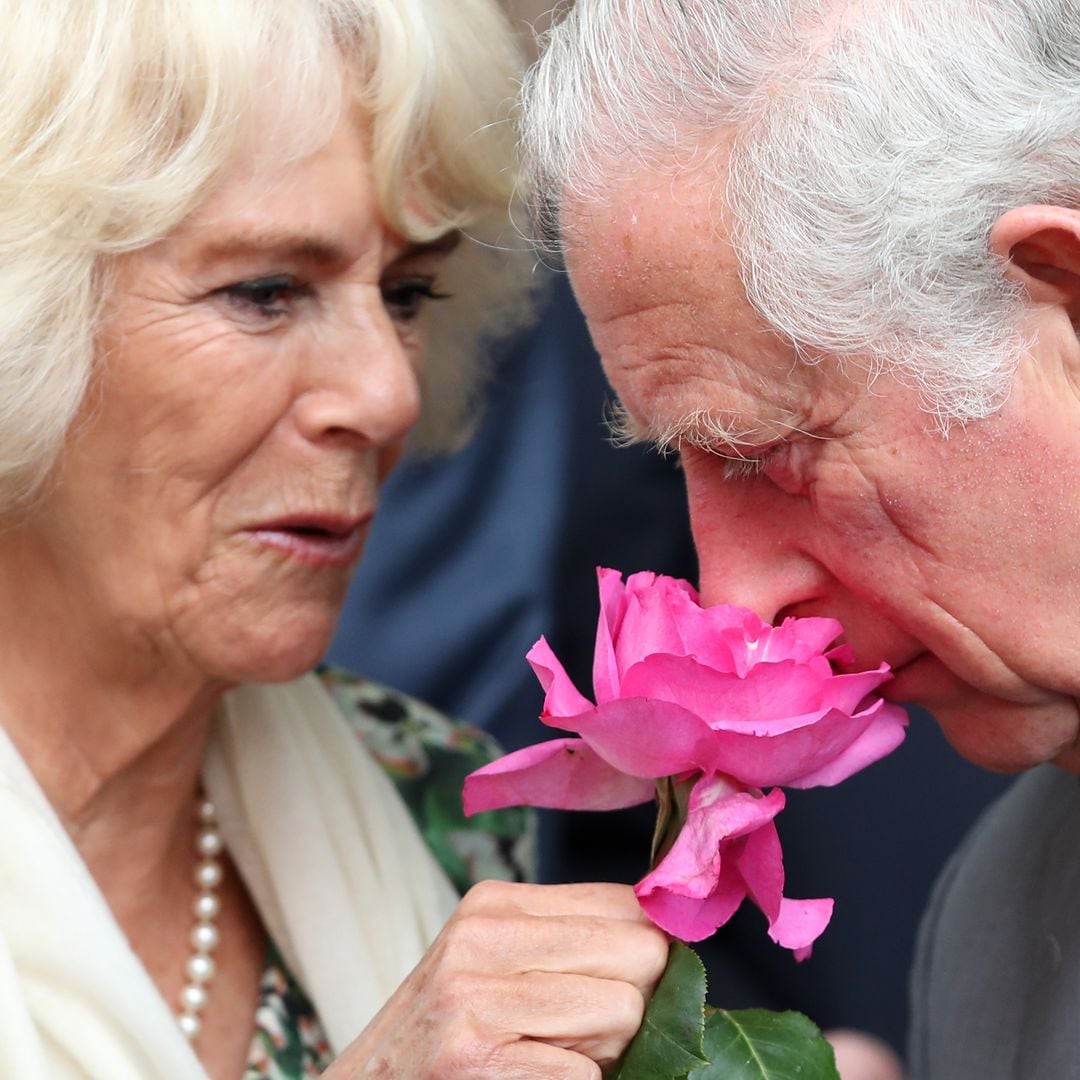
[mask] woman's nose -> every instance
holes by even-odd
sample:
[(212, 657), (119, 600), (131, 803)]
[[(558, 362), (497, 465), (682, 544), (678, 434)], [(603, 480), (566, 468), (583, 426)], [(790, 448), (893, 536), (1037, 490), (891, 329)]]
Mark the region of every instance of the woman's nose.
[(314, 346), (304, 389), (296, 404), (297, 423), (302, 435), (312, 442), (335, 438), (355, 441), (378, 448), (400, 442), (417, 421), (420, 410), (420, 388), (413, 360), (402, 344), (395, 325), (380, 305), (377, 310), (365, 311), (351, 318), (348, 325), (335, 329), (332, 340), (328, 333)]
[(806, 530), (812, 527), (797, 499), (773, 487), (765, 477), (734, 478), (726, 475), (726, 461), (700, 452), (684, 454), (683, 463), (688, 492), (691, 527), (698, 556), (700, 590), (703, 604), (727, 603), (749, 608), (770, 624), (800, 605), (825, 599), (829, 574), (806, 550)]

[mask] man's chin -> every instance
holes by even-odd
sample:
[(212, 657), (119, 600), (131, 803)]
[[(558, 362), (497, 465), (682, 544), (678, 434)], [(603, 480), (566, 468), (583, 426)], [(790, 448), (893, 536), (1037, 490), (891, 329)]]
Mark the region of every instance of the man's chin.
[(1080, 772), (1080, 716), (1075, 699), (1054, 697), (1035, 702), (1016, 702), (993, 697), (955, 679), (953, 694), (925, 693), (905, 699), (928, 709), (956, 752), (976, 765), (994, 772), (1019, 772), (1052, 762), (1071, 772)]
[(987, 710), (976, 716), (969, 712), (943, 707), (934, 714), (948, 742), (963, 757), (973, 764), (993, 772), (1007, 774), (1019, 773), (1052, 759), (1058, 748), (1036, 746), (1006, 730), (1001, 730), (998, 720)]
[(1080, 713), (1075, 699), (1051, 694), (1037, 702), (1018, 702), (992, 696), (966, 684), (929, 653), (899, 670), (896, 679), (882, 688), (884, 696), (892, 700), (917, 704), (930, 711), (955, 750), (972, 763), (994, 772), (1015, 773), (1049, 762), (1080, 774)]

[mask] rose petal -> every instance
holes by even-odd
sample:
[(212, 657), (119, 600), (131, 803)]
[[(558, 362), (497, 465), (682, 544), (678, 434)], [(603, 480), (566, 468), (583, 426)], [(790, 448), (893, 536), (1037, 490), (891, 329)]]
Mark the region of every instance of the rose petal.
[(889, 754), (903, 742), (909, 720), (907, 713), (902, 707), (879, 699), (861, 716), (872, 715), (872, 720), (859, 737), (854, 740), (841, 752), (816, 769), (810, 768), (811, 762), (807, 761), (808, 772), (786, 782), (788, 786), (799, 788), (835, 785)]
[(615, 649), (620, 672), (623, 676), (636, 663), (653, 654), (684, 655), (687, 651), (677, 621), (672, 612), (666, 591), (658, 589), (628, 593), (625, 613)]
[(874, 689), (893, 678), (888, 664), (881, 664), (879, 668), (861, 672), (835, 675), (825, 683), (822, 694), (821, 707), (838, 709), (852, 714)]
[(853, 648), (847, 644), (843, 644), (833, 648), (825, 653), (826, 658), (836, 664), (852, 664), (855, 660), (855, 654)]
[(638, 698), (625, 698), (611, 701), (581, 715), (561, 719), (557, 726), (581, 735), (602, 757), (618, 770), (635, 776), (655, 778), (680, 774), (688, 771), (715, 772), (715, 734), (701, 718), (678, 705)]
[(735, 857), (737, 866), (752, 900), (765, 915), (771, 924), (779, 917), (783, 898), (784, 872), (781, 846), (775, 824), (771, 821), (744, 838)]
[(816, 719), (813, 713), (826, 710), (823, 702), (828, 684), (835, 679), (827, 665), (815, 668), (790, 661), (755, 666), (743, 677), (713, 670), (690, 657), (655, 655), (646, 658), (624, 673), (623, 696), (654, 698), (678, 704), (699, 716), (712, 728), (758, 736), (779, 734), (789, 729), (792, 718), (797, 718), (797, 726), (805, 726)]
[(551, 717), (573, 716), (593, 709), (593, 704), (579, 692), (543, 636), (527, 652), (526, 659), (532, 668), (545, 692), (544, 713)]
[[(772, 737), (759, 737), (724, 731), (714, 731), (711, 749), (716, 771), (727, 773), (747, 787), (792, 786), (794, 781), (816, 775), (851, 747), (874, 721), (872, 710), (853, 716), (834, 710), (827, 713), (814, 723)], [(859, 767), (858, 758), (852, 758), (853, 771)]]
[(783, 947), (794, 950), (795, 960), (802, 961), (810, 955), (812, 945), (828, 925), (833, 912), (834, 901), (830, 899), (797, 900), (786, 898), (782, 901), (779, 917), (771, 923), (768, 931), (770, 938)]
[(654, 885), (650, 875), (636, 885), (634, 891), (645, 914), (659, 927), (678, 939), (688, 942), (699, 941), (710, 936), (730, 919), (745, 898), (745, 888), (735, 867), (728, 870), (722, 867), (715, 889), (705, 898), (688, 897), (665, 887)]
[(731, 605), (717, 605), (702, 610), (691, 596), (673, 596), (670, 600), (671, 609), (678, 622), (686, 653), (708, 667), (720, 671), (745, 674), (748, 636), (752, 641), (766, 625), (747, 609)]
[(693, 588), (687, 582), (650, 571), (638, 571), (628, 575), (626, 582), (626, 591), (628, 595), (646, 595), (652, 592), (667, 593), (673, 590), (677, 592), (687, 592), (691, 595), (695, 595)]
[(715, 887), (720, 873), (722, 844), (766, 827), (785, 805), (785, 795), (778, 789), (763, 797), (734, 789), (729, 781), (722, 777), (708, 776), (698, 780), (691, 793), (686, 820), (673, 846), (648, 876), (651, 886), (669, 888), (683, 895), (700, 899), (707, 897)]
[(626, 775), (614, 769), (598, 756), (581, 739), (558, 739), (537, 744), (508, 755), (470, 774), (465, 782), (463, 798), (466, 815), (512, 806), (525, 805), (558, 809), (599, 810), (618, 809), (649, 801), (655, 794), (655, 785), (650, 781)]
[(844, 632), (842, 625), (835, 619), (820, 617), (786, 618), (779, 627), (770, 627), (760, 641), (756, 656), (757, 662), (774, 662), (787, 659), (804, 662), (821, 653)]
[(626, 605), (625, 589), (619, 572), (598, 567), (597, 571), (600, 599), (600, 612), (598, 623), (593, 665), (593, 689), (598, 705), (617, 698), (620, 691), (620, 678), (614, 644), (619, 634)]

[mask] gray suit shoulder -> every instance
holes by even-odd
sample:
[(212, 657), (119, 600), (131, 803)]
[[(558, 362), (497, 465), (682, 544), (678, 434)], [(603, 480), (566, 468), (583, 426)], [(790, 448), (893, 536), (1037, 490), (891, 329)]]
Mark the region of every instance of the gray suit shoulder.
[(912, 1033), (909, 1051), (912, 1080), (1064, 1080), (1080, 1076), (1080, 778), (1048, 765), (1025, 774), (982, 816), (940, 876), (920, 930), (912, 981)]

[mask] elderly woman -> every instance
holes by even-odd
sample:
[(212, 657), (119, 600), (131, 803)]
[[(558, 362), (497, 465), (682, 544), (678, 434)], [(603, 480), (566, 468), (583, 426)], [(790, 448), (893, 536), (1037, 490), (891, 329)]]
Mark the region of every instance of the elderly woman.
[(666, 944), (625, 888), (498, 885), (475, 889), (461, 905), (424, 839), (467, 879), (462, 852), (484, 859), (483, 836), (464, 844), (431, 813), (421, 833), (360, 735), (394, 727), (401, 744), (386, 748), (419, 806), (440, 808), (438, 761), (450, 761), (459, 781), (468, 737), (395, 695), (335, 676), (301, 677), (325, 650), (384, 479), (419, 414), (429, 439), (452, 430), (468, 336), (433, 321), (438, 356), (423, 362), (427, 305), (458, 291), (456, 319), (502, 308), (482, 241), (505, 215), (515, 181), (503, 112), (515, 74), (512, 41), (489, 0), (85, 0), (17, 0), (0, 13), (4, 82), (0, 127), (0, 844), (0, 1074), (20, 1080), (301, 1077), (593, 1077), (627, 1045), (665, 960)]
[(881, 0), (863, 5), (799, 0), (581, 0), (556, 33), (530, 89), (529, 145), (557, 215), (568, 266), (631, 433), (680, 452), (706, 599), (750, 604), (765, 618), (826, 613), (843, 620), (859, 666), (888, 661), (897, 672), (890, 696), (929, 706), (956, 749), (982, 767), (1028, 773), (982, 823), (947, 870), (925, 923), (914, 987), (913, 1075), (921, 1080), (1052, 1080), (1076, 1076), (1080, 1050), (1080, 707), (1080, 338), (1080, 29), (1075, 4), (1054, 0)]

